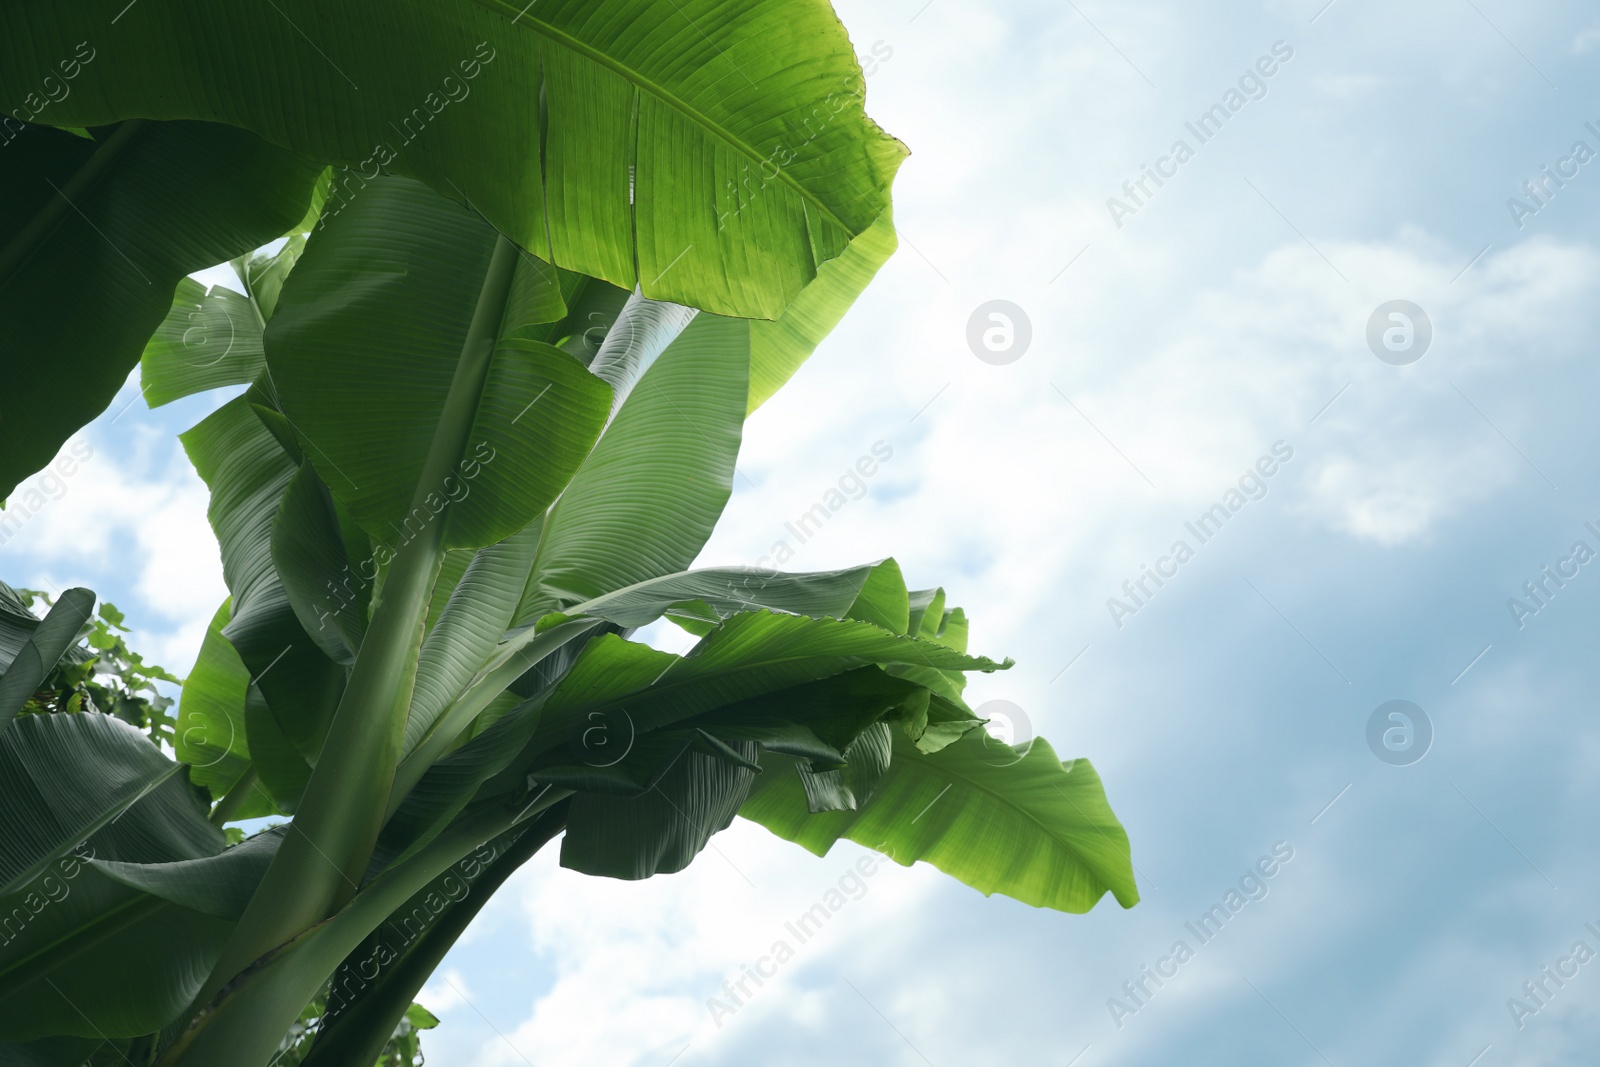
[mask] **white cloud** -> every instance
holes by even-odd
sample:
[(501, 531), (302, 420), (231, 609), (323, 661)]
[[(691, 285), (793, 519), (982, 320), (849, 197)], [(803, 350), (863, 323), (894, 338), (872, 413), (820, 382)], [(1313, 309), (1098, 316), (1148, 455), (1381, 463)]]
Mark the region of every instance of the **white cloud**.
[[(805, 988), (813, 970), (831, 973), (870, 943), (877, 953), (895, 936), (880, 932), (893, 917), (913, 913), (938, 875), (926, 867), (905, 870), (884, 859), (869, 864), (872, 873), (864, 878), (856, 865), (870, 855), (847, 842), (820, 860), (750, 824), (738, 821), (684, 872), (635, 883), (583, 877), (555, 865), (556, 847), (538, 857), (507, 886), (519, 897), (528, 920), (533, 951), (556, 970), (556, 983), (539, 997), (525, 1023), (483, 1047), (477, 1062), (486, 1067), (510, 1067), (522, 1060), (627, 1065), (662, 1064), (688, 1046), (701, 1060), (771, 1025), (808, 1026), (823, 1021), (817, 996)], [(844, 901), (820, 929), (804, 928), (805, 940), (787, 927), (818, 903)], [(786, 942), (795, 954), (780, 965), (772, 955), (776, 941)], [(775, 974), (758, 985), (748, 974), (758, 966)], [(733, 1014), (709, 1007), (712, 997)], [(828, 898), (828, 891), (843, 889), (843, 897)]]
[(119, 584), (136, 594), (144, 607), (129, 619), (136, 632), (132, 644), (147, 658), (181, 674), (190, 666), (209, 620), (226, 595), (218, 547), (206, 519), (207, 492), (173, 439), (131, 419), (115, 427), (93, 428), (69, 441), (58, 458), (74, 459), (71, 476), (59, 476), (67, 468), (52, 465), (59, 478), (46, 482), (47, 473), (26, 481), (12, 500), (27, 502), (30, 486), (46, 484), (45, 503), (30, 515), (5, 547), (27, 568), (12, 580), (58, 588), (79, 583), (111, 598), (98, 572), (115, 571)]
[(457, 968), (444, 968), (434, 974), (415, 999), (436, 1016), (441, 1018), (461, 1007), (472, 1003), (469, 982)]

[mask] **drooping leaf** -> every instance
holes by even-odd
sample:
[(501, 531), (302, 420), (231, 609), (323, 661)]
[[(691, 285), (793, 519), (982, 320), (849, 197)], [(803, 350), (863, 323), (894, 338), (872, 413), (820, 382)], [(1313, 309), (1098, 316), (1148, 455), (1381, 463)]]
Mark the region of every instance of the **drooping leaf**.
[(232, 923), (186, 909), (120, 884), (84, 863), (74, 878), (53, 881), (60, 899), (45, 898), (36, 914), (14, 896), (0, 902), (15, 919), (19, 908), (34, 917), (18, 938), (0, 949), (0, 1032), (22, 1039), (61, 1035), (103, 1038), (131, 1037), (156, 1032), (173, 1021), (198, 989)]
[(169, 826), (145, 822), (140, 837), (124, 839), (119, 855), (144, 855), (144, 862), (87, 855), (66, 857), (28, 891), (5, 900), (13, 922), (12, 938), (0, 951), (0, 1022), (10, 1033), (135, 1036), (157, 1030), (175, 1019), (220, 951), (222, 940), (256, 889), (283, 834), (281, 828), (267, 831), (223, 852), (197, 849)]
[[(9, 921), (0, 950), (0, 1031), (20, 1040), (55, 1035), (127, 1037), (154, 1032), (172, 1020), (199, 986), (226, 933), (226, 922), (176, 906), (109, 878), (97, 864), (161, 864), (208, 859), (223, 852), (223, 834), (207, 821), (197, 796), (183, 780), (181, 765), (172, 763), (136, 729), (109, 716), (85, 713), (26, 716), (0, 734), (0, 835), (0, 861), (7, 876), (0, 911)], [(230, 879), (207, 877), (192, 880), (197, 894)]]
[[(94, 141), (64, 131), (28, 124), (19, 133), (9, 119), (2, 134), (6, 165), (0, 168), (0, 322), (5, 323), (4, 390), (0, 392), (0, 498), (7, 497), (22, 478), (45, 465), (70, 435), (105, 410), (172, 307), (179, 279), (275, 238), (302, 216), (318, 167), (241, 129), (194, 122), (133, 122), (94, 131)], [(0, 84), (37, 68), (30, 50), (45, 46), (49, 31), (11, 6), (0, 12)], [(32, 89), (0, 89), (9, 116)], [(92, 34), (75, 36), (60, 55), (70, 56)]]
[[(634, 880), (682, 870), (701, 852), (714, 834), (728, 827), (743, 802), (756, 775), (750, 768), (720, 756), (692, 750), (685, 752), (652, 788), (637, 797), (581, 792), (572, 799), (561, 854), (561, 865), (586, 874)], [(758, 753), (755, 743), (740, 741), (731, 746), (744, 761), (753, 761)]]
[[(1010, 665), (963, 654), (933, 643), (894, 634), (868, 623), (756, 611), (729, 618), (688, 655), (665, 662), (655, 658), (664, 655), (612, 636), (591, 642), (569, 676), (545, 702), (534, 745), (565, 743), (579, 736), (589, 715), (623, 712), (638, 733), (658, 729), (726, 705), (865, 666), (915, 664), (935, 669), (993, 671)], [(656, 674), (644, 677), (653, 666)]]
[[(82, 64), (69, 97), (49, 105), (49, 122), (88, 127), (126, 117), (196, 118), (239, 125), (309, 158), (342, 164), (324, 217), (361, 201), (380, 169), (413, 177), (480, 210), (493, 225), (533, 253), (630, 290), (723, 314), (774, 319), (815, 272), (885, 213), (890, 181), (906, 151), (863, 113), (865, 82), (844, 30), (828, 6), (808, 0), (772, 0), (731, 6), (711, 0), (547, 0), (533, 7), (512, 0), (320, 3), (284, 0), (260, 10), (172, 0), (131, 10), (116, 25), (117, 40)], [(105, 15), (37, 0), (16, 0), (0, 12), (0, 110), (38, 109), (38, 55), (71, 57), (79, 43), (102, 39)]]
[(95, 859), (88, 861), (100, 872), (112, 880), (142, 892), (199, 913), (228, 920), (236, 920), (242, 915), (289, 826), (271, 827), (216, 855), (163, 862), (135, 862)]
[(122, 816), (139, 804), (146, 820), (169, 820), (174, 827), (181, 827), (197, 849), (214, 840), (215, 850), (221, 847), (220, 833), (195, 814), (199, 804), (181, 777), (182, 766), (169, 760), (139, 730), (108, 715), (83, 713), (30, 715), (14, 720), (0, 731), (0, 811), (7, 814), (0, 822), (0, 894), (12, 893), (84, 841), (102, 830), (110, 841), (131, 833), (137, 840), (139, 820)]
[(740, 814), (821, 856), (842, 836), (885, 853), (905, 867), (922, 859), (987, 895), (998, 892), (1035, 906), (1085, 913), (1109, 890), (1124, 908), (1138, 901), (1126, 834), (1109, 807), (1098, 775), (1086, 759), (1061, 763), (1048, 743), (1038, 739), (1023, 751), (1004, 746), (975, 729), (935, 754), (925, 754), (895, 730), (891, 764), (862, 810), (810, 813), (792, 758), (772, 752), (761, 757), (764, 768)]

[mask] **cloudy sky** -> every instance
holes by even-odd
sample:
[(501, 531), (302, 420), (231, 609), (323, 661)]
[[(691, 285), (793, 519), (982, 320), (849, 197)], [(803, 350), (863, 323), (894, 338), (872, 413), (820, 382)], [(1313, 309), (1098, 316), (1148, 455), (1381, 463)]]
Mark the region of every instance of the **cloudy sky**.
[[(1064, 755), (1091, 758), (1132, 838), (1143, 903), (1071, 917), (979, 895), (926, 868), (876, 867), (861, 893), (734, 1015), (713, 1020), (706, 1003), (868, 853), (847, 843), (819, 860), (740, 822), (684, 873), (635, 885), (579, 878), (541, 856), (510, 881), (423, 995), (445, 1022), (426, 1041), (430, 1062), (469, 1067), (731, 1065), (1240, 1064), (1550, 1065), (1591, 1061), (1600, 1003), (1600, 939), (1600, 873), (1593, 814), (1600, 799), (1599, 677), (1587, 649), (1600, 633), (1600, 465), (1595, 458), (1593, 335), (1600, 315), (1600, 131), (1600, 16), (1580, 2), (1289, 0), (1250, 4), (847, 1), (839, 8), (860, 52), (881, 56), (868, 82), (868, 110), (914, 149), (895, 191), (902, 251), (795, 381), (750, 421), (733, 502), (702, 563), (753, 563), (875, 443), (893, 457), (789, 564), (811, 570), (895, 555), (914, 584), (943, 584), (972, 617), (975, 648), (1019, 663), (972, 685), (974, 701), (1007, 700)], [(181, 671), (224, 592), (201, 487), (173, 439), (215, 402), (202, 397), (150, 413), (128, 392), (83, 436), (95, 455), (2, 551), (8, 581), (98, 588), (126, 610), (142, 647)], [(1012, 350), (980, 360), (967, 338), (995, 299), (1019, 308)], [(1274, 854), (1248, 903), (1206, 944), (1187, 927)], [(1391, 300), (1416, 306), (1410, 347), (1377, 355)], [(1204, 544), (1186, 527), (1216, 504), (1239, 506)], [(1185, 125), (1229, 102), (1226, 122), (1203, 140)], [(1533, 200), (1521, 187), (1548, 168), (1569, 175)], [(1170, 575), (1130, 598), (1148, 566)]]

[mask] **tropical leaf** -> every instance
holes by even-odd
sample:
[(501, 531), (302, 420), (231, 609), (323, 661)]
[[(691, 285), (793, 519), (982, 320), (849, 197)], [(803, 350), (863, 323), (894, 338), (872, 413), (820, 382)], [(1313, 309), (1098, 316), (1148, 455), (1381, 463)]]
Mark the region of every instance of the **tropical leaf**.
[[(225, 601), (210, 622), (194, 666), (184, 681), (179, 704), (175, 748), (178, 760), (189, 765), (191, 782), (208, 788), (214, 799), (227, 795), (252, 768), (246, 721), (246, 701), (250, 683), (250, 673), (222, 632), (230, 617), (231, 602)], [(237, 813), (242, 818), (271, 812), (254, 808)]]
[(887, 213), (853, 239), (843, 255), (820, 266), (815, 280), (799, 293), (776, 320), (750, 322), (750, 382), (747, 409), (752, 412), (772, 397), (792, 376), (843, 317), (897, 247), (897, 235)]
[[(93, 140), (31, 124), (20, 131), (7, 119), (0, 187), (0, 316), (6, 332), (5, 389), (0, 395), (0, 500), (25, 476), (45, 465), (72, 433), (105, 410), (170, 310), (180, 278), (274, 239), (303, 215), (318, 167), (243, 130), (210, 124), (131, 122), (93, 132)], [(0, 14), (1, 83), (37, 64), (17, 54), (45, 45), (31, 19), (26, 30), (15, 21), (22, 11), (8, 6)], [(20, 105), (23, 93), (0, 88), (0, 94)], [(80, 35), (60, 54), (71, 58)]]
[[(38, 882), (36, 890), (4, 902), (21, 906), (29, 917), (0, 953), (0, 1024), (13, 1034), (39, 1036), (52, 1033), (128, 1037), (154, 1032), (175, 1019), (219, 953), (224, 936), (255, 890), (283, 834), (272, 829), (224, 852), (197, 851), (167, 826), (145, 822), (136, 848), (155, 862), (69, 857)], [(18, 909), (10, 908), (14, 926)]]
[[(14, 893), (87, 839), (103, 852), (105, 842), (138, 841), (138, 823), (170, 821), (197, 850), (214, 841), (213, 851), (221, 848), (221, 833), (196, 815), (199, 803), (181, 775), (182, 765), (171, 762), (139, 730), (108, 715), (84, 713), (28, 715), (14, 720), (0, 731), (0, 810), (8, 814), (0, 823), (0, 894)], [(122, 818), (134, 806), (140, 806), (141, 819)]]
[[(49, 105), (48, 119), (60, 125), (93, 126), (129, 117), (202, 119), (240, 126), (309, 158), (344, 164), (324, 216), (360, 201), (379, 169), (416, 178), (480, 211), (500, 231), (542, 258), (652, 297), (737, 316), (776, 318), (799, 290), (887, 210), (889, 182), (906, 152), (863, 113), (864, 80), (842, 26), (826, 4), (800, 0), (729, 4), (703, 0), (550, 0), (532, 7), (506, 0), (361, 0), (332, 7), (309, 0), (282, 0), (261, 10), (187, 0), (142, 5), (118, 18), (117, 42), (81, 65), (69, 97)], [(105, 14), (36, 0), (17, 0), (0, 13), (0, 111), (38, 110), (39, 56), (66, 56), (105, 33)]]
[(685, 656), (663, 661), (655, 651), (608, 635), (591, 642), (572, 671), (545, 701), (533, 749), (575, 741), (595, 715), (624, 714), (634, 730), (641, 733), (668, 726), (726, 705), (865, 666), (915, 664), (932, 669), (993, 671), (1010, 666), (980, 657), (970, 657), (934, 643), (894, 634), (868, 623), (757, 611), (729, 618)]
[[(643, 744), (642, 737), (672, 726), (703, 727), (716, 737), (756, 742), (838, 764), (842, 752), (869, 723), (905, 702), (917, 686), (880, 673), (832, 678), (876, 663), (932, 662), (942, 667), (993, 670), (1003, 665), (884, 631), (868, 623), (753, 611), (728, 620), (684, 658), (609, 634), (590, 640), (571, 668), (548, 690), (529, 699), (419, 777), (385, 829), (379, 852), (386, 862), (419, 848), (478, 796), (492, 796), (519, 789), (530, 774), (542, 782), (596, 788), (609, 782), (624, 792), (642, 789), (686, 744), (671, 739), (640, 766), (602, 775)], [(832, 679), (832, 685), (807, 687), (820, 679)]]
[(263, 369), (262, 324), (249, 298), (221, 285), (207, 288), (188, 276), (179, 281), (170, 310), (146, 346), (141, 357), (141, 392), (151, 409), (190, 395), (224, 386), (250, 383)]
[[(231, 618), (223, 632), (249, 670), (252, 683), (260, 692), (278, 729), (308, 763), (316, 759), (345, 683), (345, 671), (327, 656), (303, 626), (273, 557), (273, 530), (289, 486), (299, 473), (300, 463), (285, 451), (246, 395), (235, 398), (180, 437), (197, 471), (213, 492), (207, 514), (219, 542), (225, 579), (232, 594)], [(267, 748), (258, 744), (252, 728), (248, 745), (263, 770), (276, 764), (261, 759)], [(292, 784), (268, 785), (281, 807), (294, 791)], [(250, 728), (260, 720), (247, 715)]]
[(740, 741), (731, 746), (741, 762), (699, 751), (685, 751), (647, 792), (632, 797), (582, 791), (571, 800), (561, 852), (561, 865), (581, 873), (634, 880), (682, 870), (704, 849), (711, 836), (730, 825), (757, 774), (748, 765), (758, 755), (755, 743)]
[(649, 368), (550, 511), (527, 593), (514, 621), (520, 626), (552, 611), (666, 574), (686, 569), (706, 542), (729, 497), (742, 430), (748, 366), (742, 339), (745, 323), (700, 314)]
[(71, 588), (62, 593), (43, 620), (36, 627), (0, 676), (0, 730), (15, 717), (62, 657), (78, 640), (94, 609), (95, 595), (87, 589)]
[(309, 460), (303, 462), (285, 490), (272, 525), (271, 548), (273, 564), (291, 608), (303, 631), (330, 661), (347, 667), (353, 664), (367, 626), (367, 607), (371, 586), (357, 569), (368, 562), (370, 554), (361, 543), (366, 537), (346, 537), (336, 503)]
[[(0, 808), (8, 816), (0, 825), (1, 913), (8, 918), (0, 951), (0, 1031), (17, 1040), (55, 1035), (125, 1037), (151, 1033), (173, 1019), (198, 987), (220, 947), (228, 925), (107, 877), (106, 866), (203, 860), (223, 852), (223, 835), (211, 824), (181, 771), (136, 729), (109, 716), (87, 713), (25, 716), (0, 732)], [(221, 870), (190, 880), (189, 904), (233, 879)]]
[(764, 768), (740, 814), (821, 856), (842, 836), (882, 852), (906, 867), (920, 859), (988, 895), (998, 892), (1035, 906), (1070, 912), (1087, 912), (1108, 890), (1124, 908), (1138, 902), (1126, 833), (1110, 810), (1099, 777), (1086, 759), (1062, 763), (1043, 739), (1013, 750), (975, 729), (935, 754), (925, 754), (896, 731), (891, 763), (862, 810), (811, 813), (792, 757), (770, 752), (761, 759)]
[(406, 726), (404, 752), (408, 754), (418, 746), (494, 652), (512, 619), (538, 545), (541, 528), (537, 523), (501, 542), (477, 551), (425, 639), (419, 657), (418, 672)]
[(70, 881), (63, 877), (53, 883), (63, 895), (56, 901), (41, 896), (37, 914), (13, 897), (0, 902), (15, 919), (19, 909), (35, 918), (0, 955), (0, 1032), (22, 1040), (58, 1035), (104, 1038), (134, 1037), (155, 1032), (173, 1021), (197, 992), (232, 923), (185, 909), (115, 882), (97, 871), (84, 870)]
[(38, 627), (40, 620), (29, 608), (27, 604), (11, 586), (0, 581), (0, 672), (9, 667), (17, 655), (27, 644)]
[(89, 861), (92, 866), (111, 880), (152, 896), (202, 914), (233, 921), (240, 918), (289, 827), (271, 827), (218, 854), (158, 863), (94, 859)]
[(845, 618), (853, 610), (876, 565), (868, 565), (832, 571), (785, 573), (743, 567), (711, 568), (669, 574), (637, 583), (571, 606), (564, 614), (600, 618), (627, 628), (643, 626), (667, 614), (673, 607), (693, 603), (702, 614), (699, 619), (712, 627), (725, 618), (757, 608), (819, 617)]
[[(413, 181), (395, 178), (379, 181), (316, 233), (284, 287), (264, 340), (276, 400), (326, 484), (367, 531), (394, 552), (437, 520), (446, 523), (446, 548), (477, 548), (503, 540), (540, 516), (588, 453), (611, 405), (611, 391), (573, 356), (539, 340), (509, 336), (519, 328), (566, 318), (560, 278), (549, 264), (505, 250), (503, 267), (496, 267), (496, 233), (473, 214)], [(441, 475), (424, 486), (424, 468), (492, 267), (505, 275), (488, 333), (493, 354), (469, 388), (465, 446)]]

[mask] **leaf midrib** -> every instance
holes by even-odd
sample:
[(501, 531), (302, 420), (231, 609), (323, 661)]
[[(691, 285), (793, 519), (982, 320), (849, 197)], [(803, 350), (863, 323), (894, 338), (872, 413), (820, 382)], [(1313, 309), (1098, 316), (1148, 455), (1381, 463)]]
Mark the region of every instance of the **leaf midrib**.
[[(147, 892), (135, 891), (135, 895), (107, 910), (98, 913), (25, 956), (0, 969), (0, 1000), (7, 999), (23, 988), (36, 977), (59, 969), (86, 952), (145, 918), (164, 908), (173, 906), (171, 902)], [(29, 969), (38, 959), (54, 956), (43, 968)]]
[[(730, 130), (661, 85), (574, 36), (526, 12), (516, 13), (517, 5), (506, 0), (473, 0), (500, 15), (514, 14), (513, 24), (524, 21), (548, 38), (613, 71), (638, 88), (647, 91), (715, 135), (759, 165), (764, 159), (760, 152), (737, 136)], [(779, 181), (790, 188), (834, 223), (853, 236), (855, 231), (836, 212), (800, 183), (784, 168), (778, 168)]]

